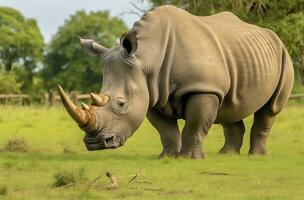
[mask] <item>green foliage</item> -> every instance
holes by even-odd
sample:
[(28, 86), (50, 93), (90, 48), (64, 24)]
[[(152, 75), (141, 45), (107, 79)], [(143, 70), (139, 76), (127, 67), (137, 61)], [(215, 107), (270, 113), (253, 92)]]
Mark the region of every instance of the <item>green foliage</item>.
[(16, 76), (14, 72), (0, 72), (0, 94), (6, 94), (15, 93), (19, 93), (20, 91), (20, 83), (17, 83), (16, 78)]
[(155, 7), (167, 4), (175, 5), (184, 9), (190, 12), (197, 15), (208, 15), (212, 14), (226, 10), (229, 10), (235, 13), (239, 16), (243, 18), (249, 19), (249, 21), (256, 21), (260, 19), (265, 20), (273, 19), (274, 20), (282, 19), (288, 15), (294, 13), (303, 12), (304, 6), (304, 2), (301, 0), (148, 0), (151, 7)]
[(49, 89), (54, 88), (55, 84), (60, 83), (64, 85), (67, 90), (75, 90), (83, 92), (94, 91), (100, 90), (102, 80), (102, 76), (100, 66), (100, 60), (97, 58), (93, 58), (85, 54), (79, 43), (79, 36), (86, 38), (91, 38), (107, 47), (111, 47), (118, 42), (117, 41), (121, 34), (127, 30), (125, 24), (119, 19), (114, 17), (110, 17), (108, 12), (102, 11), (86, 13), (85, 11), (78, 11), (77, 13), (71, 16), (59, 30), (52, 40), (47, 49), (47, 53), (45, 61), (46, 65), (42, 72), (45, 82), (46, 87)]
[(223, 11), (228, 10), (234, 13), (246, 22), (252, 23), (269, 28), (276, 32), (284, 43), (288, 50), (292, 58), (295, 68), (297, 85), (304, 84), (304, 0), (215, 0), (148, 0), (152, 7), (154, 7), (166, 4), (172, 4), (185, 9), (191, 13), (198, 15), (208, 15), (217, 13)]
[(279, 21), (269, 22), (264, 23), (265, 26), (270, 28), (277, 32), (282, 40), (286, 46), (288, 51), (293, 59), (294, 66), (295, 70), (295, 75), (296, 75), (295, 79), (297, 84), (300, 83), (304, 83), (304, 10), (303, 8), (303, 12), (296, 13), (288, 15), (281, 20)]
[[(27, 19), (22, 16), (21, 13), (14, 9), (5, 7), (0, 7), (0, 70), (9, 72), (15, 69), (18, 79), (18, 80), (22, 79), (22, 83), (21, 88), (23, 92), (28, 92), (33, 80), (35, 70), (37, 69), (37, 63), (41, 62), (43, 55), (43, 51), (44, 45), (42, 36), (35, 20), (33, 19)], [(7, 91), (12, 93), (13, 91)]]

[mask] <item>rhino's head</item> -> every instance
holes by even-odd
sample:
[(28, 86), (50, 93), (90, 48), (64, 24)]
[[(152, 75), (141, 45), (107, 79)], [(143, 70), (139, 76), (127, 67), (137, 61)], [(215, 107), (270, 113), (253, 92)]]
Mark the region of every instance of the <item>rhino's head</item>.
[(62, 87), (58, 86), (60, 97), (66, 109), (73, 119), (79, 124), (80, 128), (86, 132), (84, 141), (88, 150), (96, 150), (116, 148), (124, 144), (126, 140), (130, 137), (143, 121), (147, 111), (149, 102), (149, 97), (145, 75), (140, 62), (135, 53), (137, 49), (136, 33), (128, 33), (122, 36), (120, 46), (108, 49), (90, 39), (80, 39), (81, 44), (88, 53), (99, 56), (103, 66), (103, 84), (100, 94), (90, 94), (92, 102), (90, 106), (83, 104), (81, 109), (75, 106), (65, 93)]

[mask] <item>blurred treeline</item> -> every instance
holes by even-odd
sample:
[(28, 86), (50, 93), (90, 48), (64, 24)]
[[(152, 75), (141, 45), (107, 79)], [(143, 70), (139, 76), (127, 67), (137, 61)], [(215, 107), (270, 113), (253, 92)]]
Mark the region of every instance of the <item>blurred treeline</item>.
[(24, 18), (20, 12), (14, 9), (6, 7), (0, 7), (0, 94), (21, 93), (29, 94), (34, 101), (38, 102), (44, 100), (44, 94), (54, 89), (57, 83), (62, 84), (69, 91), (77, 91), (81, 93), (86, 93), (90, 91), (99, 92), (102, 82), (102, 76), (100, 66), (100, 59), (88, 56), (83, 51), (79, 43), (79, 37), (87, 38), (91, 38), (99, 42), (108, 47), (111, 47), (117, 43), (121, 34), (127, 31), (127, 27), (123, 21), (115, 17), (111, 17), (107, 11), (90, 12), (80, 11), (71, 16), (65, 21), (64, 25), (60, 27), (49, 43), (45, 44), (44, 40), (35, 20)]
[[(35, 19), (25, 19), (20, 12), (14, 9), (5, 7), (0, 7), (0, 94), (17, 93), (25, 93), (31, 95), (38, 102), (45, 92), (52, 90), (57, 83), (63, 84), (67, 90), (74, 90), (84, 93), (91, 91), (97, 92), (101, 88), (102, 78), (99, 60), (85, 55), (81, 49), (78, 37), (92, 38), (108, 47), (114, 46), (123, 32), (127, 31), (127, 27), (123, 21), (115, 17), (111, 17), (107, 11), (91, 12), (79, 11), (67, 19), (62, 27), (61, 26), (48, 44), (45, 43)], [(197, 15), (208, 15), (217, 13), (221, 11), (228, 10), (234, 13), (246, 22), (252, 23), (269, 28), (276, 32), (285, 44), (293, 60), (295, 71), (296, 72), (294, 92), (303, 92), (304, 76), (304, 0), (138, 0), (134, 2), (134, 13), (138, 12), (142, 12), (164, 4), (172, 4), (185, 9), (190, 12)], [(148, 8), (143, 8), (144, 3), (148, 3)]]

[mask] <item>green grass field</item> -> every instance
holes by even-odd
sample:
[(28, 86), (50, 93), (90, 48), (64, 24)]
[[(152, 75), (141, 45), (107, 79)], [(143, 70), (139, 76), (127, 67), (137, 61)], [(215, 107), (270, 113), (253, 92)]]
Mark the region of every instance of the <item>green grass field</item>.
[[(161, 150), (159, 137), (155, 130), (146, 120), (141, 127), (124, 146), (116, 150), (87, 152), (82, 141), (83, 134), (72, 121), (62, 107), (47, 108), (25, 107), (0, 107), (0, 148), (4, 149), (9, 140), (23, 139), (31, 146), (26, 153), (0, 151), (0, 199), (40, 199), (146, 199), (270, 199), (304, 199), (304, 104), (291, 102), (288, 106), (278, 117), (268, 141), (268, 147), (269, 155), (264, 157), (258, 156), (251, 157), (247, 156), (251, 118), (246, 120), (246, 135), (241, 155), (218, 155), (217, 151), (221, 148), (224, 140), (220, 125), (214, 125), (207, 138), (205, 145), (207, 159), (203, 160), (168, 159), (156, 159)], [(64, 172), (70, 173), (75, 176), (75, 184), (55, 188), (51, 186), (55, 181), (54, 175)], [(118, 188), (114, 190), (107, 189), (110, 180), (104, 175), (106, 171), (112, 172), (119, 184)], [(140, 175), (132, 181), (128, 183), (139, 170), (144, 176)], [(91, 181), (102, 174), (96, 182)]]

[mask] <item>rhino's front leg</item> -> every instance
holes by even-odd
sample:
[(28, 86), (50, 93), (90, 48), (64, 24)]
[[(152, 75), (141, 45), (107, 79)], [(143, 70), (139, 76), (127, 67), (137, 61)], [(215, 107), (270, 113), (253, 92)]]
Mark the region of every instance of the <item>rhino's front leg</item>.
[(185, 126), (183, 130), (182, 137), (182, 147), (180, 153), (181, 156), (187, 158), (204, 158), (205, 156), (202, 145), (205, 137), (216, 118), (218, 109), (219, 101), (217, 96), (212, 94), (196, 94), (189, 97), (186, 104), (184, 116), (185, 116)]
[(163, 150), (159, 156), (160, 158), (165, 156), (170, 157), (178, 157), (181, 146), (181, 135), (178, 127), (177, 120), (175, 119), (170, 118), (162, 114), (158, 111), (154, 109), (149, 109), (147, 115), (148, 120), (150, 121), (152, 125), (156, 128), (160, 135), (161, 141), (163, 146)]

